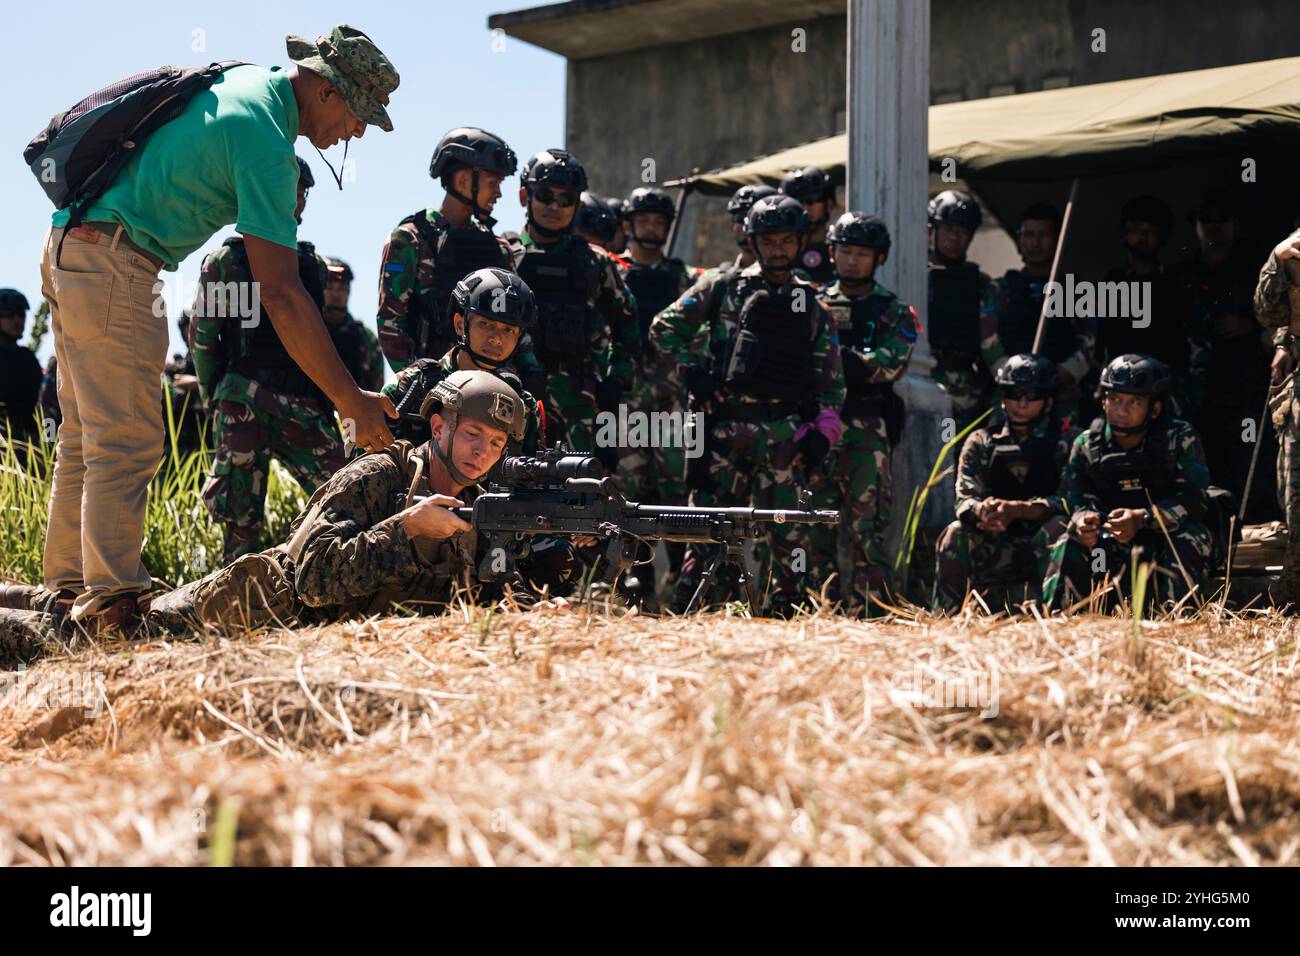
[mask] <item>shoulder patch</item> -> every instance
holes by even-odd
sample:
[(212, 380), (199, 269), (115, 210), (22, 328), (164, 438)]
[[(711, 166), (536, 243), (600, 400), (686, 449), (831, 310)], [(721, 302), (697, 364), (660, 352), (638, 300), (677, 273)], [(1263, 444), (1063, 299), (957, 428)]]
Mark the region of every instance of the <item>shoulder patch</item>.
[(400, 273), (405, 271), (405, 267), (404, 264), (397, 262), (384, 263), (384, 271), (391, 273)]

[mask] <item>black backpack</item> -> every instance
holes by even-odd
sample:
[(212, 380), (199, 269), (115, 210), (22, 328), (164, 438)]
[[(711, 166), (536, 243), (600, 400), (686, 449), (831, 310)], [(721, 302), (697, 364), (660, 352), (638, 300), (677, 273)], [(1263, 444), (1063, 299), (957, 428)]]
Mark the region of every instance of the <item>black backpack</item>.
[(70, 208), (69, 229), (80, 225), (84, 211), (105, 191), (151, 133), (178, 116), (195, 94), (209, 88), (225, 69), (243, 64), (239, 61), (223, 61), (204, 67), (181, 68), (168, 66), (130, 76), (88, 96), (69, 109), (52, 117), (47, 127), (32, 140), (24, 150), (23, 158), (57, 209)]

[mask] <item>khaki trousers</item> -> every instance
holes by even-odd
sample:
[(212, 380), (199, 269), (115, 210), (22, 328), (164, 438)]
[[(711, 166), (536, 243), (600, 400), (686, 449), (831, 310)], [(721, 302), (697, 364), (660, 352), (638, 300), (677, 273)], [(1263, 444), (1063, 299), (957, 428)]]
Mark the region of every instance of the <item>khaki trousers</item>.
[(54, 262), (64, 230), (55, 228), (47, 234), (41, 264), (42, 292), (50, 305), (57, 374), (57, 392), (63, 419), (59, 432), (43, 564), (44, 585), (52, 591), (68, 588), (77, 593), (72, 613), (75, 621), (99, 610), (120, 594), (149, 590), (152, 580), (140, 557), (148, 486), (161, 460), (164, 438), (160, 386), (168, 345), (167, 314), (154, 290), (160, 271), (155, 261), (124, 243), (122, 230), (72, 229), (63, 243), (59, 265)]

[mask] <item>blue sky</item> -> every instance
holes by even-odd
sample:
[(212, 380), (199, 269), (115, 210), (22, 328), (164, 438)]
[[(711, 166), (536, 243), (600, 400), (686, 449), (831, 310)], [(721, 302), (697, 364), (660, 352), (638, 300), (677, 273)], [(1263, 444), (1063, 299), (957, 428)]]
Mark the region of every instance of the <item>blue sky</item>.
[[(6, 229), (0, 231), (0, 285), (19, 288), (35, 306), (39, 301), (39, 258), (53, 208), (21, 160), (22, 148), (54, 115), (89, 93), (127, 75), (166, 64), (186, 66), (227, 59), (288, 66), (284, 40), (288, 32), (313, 39), (337, 23), (349, 23), (369, 34), (396, 66), (402, 79), (389, 107), (394, 133), (371, 128), (348, 148), (355, 176), (340, 193), (324, 163), (305, 139), (298, 139), (298, 152), (311, 164), (316, 180), (299, 234), (324, 254), (342, 256), (356, 272), (351, 305), (353, 314), (374, 327), (380, 254), (388, 232), (404, 216), (441, 198), (440, 188), (427, 174), (432, 148), (444, 130), (461, 125), (478, 125), (504, 136), (522, 159), (544, 148), (563, 145), (565, 81), (564, 58), (508, 37), (494, 39), (485, 22), (491, 13), (538, 5), (544, 0), (400, 2), (372, 6), (359, 3), (227, 0), (221, 3), (133, 2), (127, 5), (65, 0), (53, 16), (29, 16), (12, 31), (0, 64), (0, 88), (7, 89), (5, 115), (10, 161), (0, 165)], [(497, 208), (498, 229), (518, 229), (522, 222), (515, 177), (508, 180)], [(233, 230), (225, 230), (180, 265), (181, 279), (168, 285), (192, 290), (202, 258)], [(325, 154), (338, 170), (344, 150), (341, 144)], [(53, 349), (47, 335), (40, 353), (43, 360)], [(181, 348), (172, 322), (172, 351)], [(169, 301), (170, 316), (183, 304)]]

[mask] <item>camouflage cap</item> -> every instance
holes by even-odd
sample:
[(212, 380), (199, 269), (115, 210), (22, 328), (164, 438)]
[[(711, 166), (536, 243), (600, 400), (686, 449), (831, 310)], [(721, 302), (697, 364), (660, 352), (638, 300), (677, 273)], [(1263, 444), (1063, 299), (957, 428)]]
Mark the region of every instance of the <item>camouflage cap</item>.
[(336, 87), (348, 106), (358, 119), (387, 131), (393, 131), (392, 122), (385, 108), (389, 101), (389, 96), (399, 85), (400, 78), (391, 63), (366, 34), (349, 25), (343, 24), (334, 27), (329, 36), (320, 36), (314, 42), (291, 34), (285, 40), (291, 62), (324, 78)]

